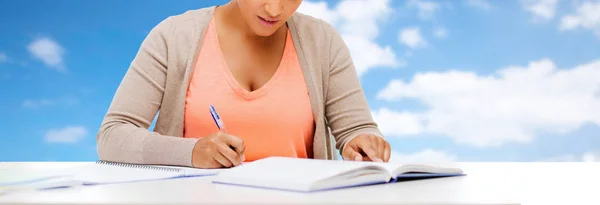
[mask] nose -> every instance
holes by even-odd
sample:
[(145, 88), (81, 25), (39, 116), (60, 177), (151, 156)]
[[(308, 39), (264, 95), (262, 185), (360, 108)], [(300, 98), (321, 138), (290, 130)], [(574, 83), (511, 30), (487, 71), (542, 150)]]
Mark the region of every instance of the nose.
[(283, 10), (283, 6), (281, 2), (281, 0), (268, 0), (265, 5), (265, 9), (266, 11), (270, 16), (271, 17), (275, 17), (279, 16), (282, 12)]

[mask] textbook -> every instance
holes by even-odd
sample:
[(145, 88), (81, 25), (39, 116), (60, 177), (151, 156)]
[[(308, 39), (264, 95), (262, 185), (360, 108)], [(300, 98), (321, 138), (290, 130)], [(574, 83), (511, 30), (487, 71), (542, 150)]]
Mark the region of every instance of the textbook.
[(241, 165), (224, 171), (215, 176), (212, 182), (218, 184), (234, 185), (261, 188), (303, 192), (321, 191), (326, 190), (387, 183), (392, 183), (404, 180), (462, 176), (465, 175), (460, 168), (449, 166), (426, 164), (404, 164), (348, 161), (294, 158), (282, 157), (269, 157)]
[(0, 192), (19, 190), (31, 190), (48, 189), (65, 187), (122, 183), (156, 180), (161, 180), (188, 177), (210, 176), (218, 174), (223, 169), (200, 169), (187, 167), (171, 166), (165, 166), (138, 164), (134, 164), (104, 161), (96, 161), (98, 162), (72, 167), (67, 169), (30, 172), (26, 174), (18, 170), (5, 170), (5, 172), (13, 172), (5, 179), (0, 180)]

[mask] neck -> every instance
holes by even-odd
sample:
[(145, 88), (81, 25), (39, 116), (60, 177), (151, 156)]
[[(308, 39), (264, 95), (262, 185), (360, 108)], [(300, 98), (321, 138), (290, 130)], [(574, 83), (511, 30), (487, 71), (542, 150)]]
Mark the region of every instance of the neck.
[(285, 32), (285, 28), (281, 28), (272, 35), (268, 36), (260, 36), (255, 34), (250, 27), (242, 15), (238, 5), (237, 6), (237, 1), (231, 1), (226, 4), (222, 6), (217, 7), (215, 16), (216, 15), (223, 28), (229, 32), (227, 33), (235, 33), (239, 34), (242, 38), (251, 42), (260, 44), (272, 41), (283, 32)]

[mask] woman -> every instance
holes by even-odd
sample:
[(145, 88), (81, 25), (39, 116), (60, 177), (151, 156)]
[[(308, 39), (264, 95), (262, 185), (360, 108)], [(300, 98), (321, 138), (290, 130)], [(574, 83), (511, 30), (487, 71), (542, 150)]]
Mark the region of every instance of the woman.
[[(237, 166), (244, 161), (252, 161), (270, 156), (280, 156), (325, 159), (336, 159), (336, 147), (345, 160), (389, 161), (390, 146), (384, 139), (372, 118), (348, 49), (333, 27), (321, 20), (295, 12), (302, 0), (233, 0), (224, 5), (204, 8), (169, 17), (154, 27), (142, 44), (119, 87), (97, 135), (98, 153), (101, 159), (120, 162), (185, 166), (201, 168), (217, 168)], [(209, 110), (210, 104), (214, 106), (227, 129), (218, 127)], [(154, 132), (149, 132), (148, 127), (159, 112)]]

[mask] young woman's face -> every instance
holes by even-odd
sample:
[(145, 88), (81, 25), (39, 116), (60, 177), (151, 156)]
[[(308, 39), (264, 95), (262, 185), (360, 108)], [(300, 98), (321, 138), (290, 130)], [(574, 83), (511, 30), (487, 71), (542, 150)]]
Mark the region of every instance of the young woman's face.
[(289, 17), (294, 14), (294, 13), (301, 4), (302, 0), (237, 0), (242, 14), (246, 22), (256, 35), (263, 36), (269, 36), (276, 32), (280, 27), (284, 25)]

